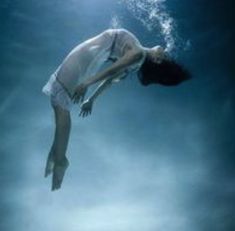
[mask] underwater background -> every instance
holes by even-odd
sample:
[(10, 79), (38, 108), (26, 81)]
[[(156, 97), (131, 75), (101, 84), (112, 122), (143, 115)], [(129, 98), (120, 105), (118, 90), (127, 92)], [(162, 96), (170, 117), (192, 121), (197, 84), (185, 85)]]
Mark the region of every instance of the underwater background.
[[(1, 0), (0, 5), (0, 79), (0, 156), (0, 231), (52, 231), (131, 231), (196, 231), (201, 230), (226, 231), (235, 230), (235, 116), (234, 17), (235, 1), (202, 0), (40, 0)], [(53, 115), (48, 98), (41, 93), (41, 89), (48, 79), (71, 49), (78, 44), (108, 28), (120, 28), (126, 28), (136, 35), (144, 46), (162, 45), (167, 48), (171, 55), (189, 69), (193, 78), (179, 86), (170, 88), (158, 85), (144, 87), (140, 85), (135, 75), (107, 90), (96, 102), (91, 116), (83, 119), (78, 116), (80, 109), (76, 105), (72, 111), (72, 129), (68, 152), (70, 164), (61, 189), (51, 193), (51, 179), (43, 177), (46, 158), (52, 141), (54, 129)]]

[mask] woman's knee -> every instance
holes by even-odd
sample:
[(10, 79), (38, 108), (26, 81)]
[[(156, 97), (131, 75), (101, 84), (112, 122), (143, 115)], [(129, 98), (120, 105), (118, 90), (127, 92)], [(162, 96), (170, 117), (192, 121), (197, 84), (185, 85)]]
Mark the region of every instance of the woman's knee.
[(70, 126), (71, 120), (70, 116), (70, 112), (69, 111), (64, 109), (59, 106), (55, 106), (52, 108), (54, 108), (56, 120), (57, 125), (63, 126), (63, 127), (67, 126), (66, 127)]

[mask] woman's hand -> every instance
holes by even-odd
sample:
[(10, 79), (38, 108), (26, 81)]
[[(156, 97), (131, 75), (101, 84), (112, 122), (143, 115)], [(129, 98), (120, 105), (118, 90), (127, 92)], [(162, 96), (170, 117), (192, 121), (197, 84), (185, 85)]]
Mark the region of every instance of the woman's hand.
[(79, 116), (85, 117), (89, 115), (90, 114), (91, 114), (93, 102), (93, 101), (89, 99), (85, 101), (84, 101), (81, 106), (81, 110)]
[(84, 84), (79, 84), (76, 88), (72, 97), (73, 102), (76, 103), (83, 102), (85, 95), (87, 91), (87, 86)]

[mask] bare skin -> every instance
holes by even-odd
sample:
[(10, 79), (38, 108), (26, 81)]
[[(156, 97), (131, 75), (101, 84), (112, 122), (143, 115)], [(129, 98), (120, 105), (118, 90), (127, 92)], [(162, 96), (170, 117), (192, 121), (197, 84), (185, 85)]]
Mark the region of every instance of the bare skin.
[(70, 115), (69, 111), (63, 109), (59, 106), (53, 106), (55, 117), (55, 131), (53, 143), (50, 151), (48, 157), (45, 172), (45, 176), (46, 178), (49, 174), (53, 173), (52, 182), (52, 191), (60, 188), (66, 170), (69, 164), (67, 159), (65, 155), (67, 148), (69, 137), (71, 125), (71, 122)]
[(103, 91), (111, 86), (113, 82), (118, 82), (122, 79), (127, 77), (126, 76), (129, 74), (125, 72), (116, 75), (112, 77), (114, 78), (107, 79), (102, 81), (101, 83), (90, 97), (86, 100), (82, 102), (81, 106), (81, 110), (79, 115), (83, 117), (85, 117), (91, 114), (92, 110), (93, 103), (95, 100)]
[(86, 92), (88, 87), (100, 81), (108, 79), (112, 80), (116, 78), (118, 74), (119, 75), (122, 75), (128, 67), (137, 62), (143, 57), (143, 53), (140, 49), (140, 51), (136, 51), (129, 50), (126, 54), (113, 64), (109, 67), (88, 79), (76, 87), (73, 97), (74, 103), (80, 103), (82, 99), (82, 94), (83, 96), (85, 91)]
[[(111, 86), (112, 82), (115, 82), (123, 78), (127, 75), (126, 71), (128, 67), (135, 63), (140, 61), (144, 54), (143, 50), (136, 51), (129, 49), (126, 54), (114, 63), (109, 67), (93, 76), (77, 86), (75, 90), (74, 94), (72, 98), (74, 103), (81, 103), (81, 109), (80, 116), (84, 117), (91, 114), (93, 102), (107, 87)], [(70, 116), (70, 112), (61, 108), (60, 106), (53, 106), (55, 117), (55, 133), (53, 143), (50, 151), (48, 157), (45, 172), (45, 178), (52, 173), (53, 174), (52, 181), (52, 191), (60, 188), (62, 183), (65, 172), (69, 164), (66, 156), (66, 152), (70, 133), (71, 121)], [(88, 87), (98, 82), (101, 82), (91, 97), (84, 101), (84, 97), (87, 91)], [(148, 55), (154, 58), (159, 56), (159, 49), (154, 48), (154, 49), (149, 48), (144, 50)]]
[[(45, 170), (45, 178), (52, 173), (53, 174), (52, 181), (52, 191), (60, 189), (65, 173), (65, 172), (68, 167), (69, 163), (67, 159), (66, 154), (68, 143), (70, 133), (71, 123), (70, 112), (61, 108), (60, 106), (53, 106), (55, 117), (55, 130), (54, 139), (50, 151), (48, 155), (47, 162)], [(107, 80), (102, 81), (101, 83), (94, 92), (87, 100), (83, 101), (86, 92), (85, 88), (81, 95), (82, 102), (80, 116), (84, 117), (91, 114), (93, 102), (107, 87), (111, 86), (112, 80), (116, 78), (116, 79), (120, 79), (125, 77), (127, 73), (116, 74), (111, 78)]]
[(126, 52), (126, 54), (117, 61), (114, 64), (107, 68), (103, 71), (88, 79), (76, 87), (73, 97), (74, 103), (78, 103), (83, 101), (83, 97), (85, 92), (86, 92), (88, 87), (100, 81), (105, 80), (111, 80), (115, 79), (117, 75), (122, 75), (128, 67), (139, 61), (143, 57), (144, 53), (145, 52), (146, 52), (146, 56), (149, 56), (154, 62), (159, 63), (163, 60), (167, 58), (167, 54), (163, 48), (159, 46), (156, 46), (152, 48), (144, 48), (144, 50), (140, 50), (138, 51), (130, 49), (130, 50)]

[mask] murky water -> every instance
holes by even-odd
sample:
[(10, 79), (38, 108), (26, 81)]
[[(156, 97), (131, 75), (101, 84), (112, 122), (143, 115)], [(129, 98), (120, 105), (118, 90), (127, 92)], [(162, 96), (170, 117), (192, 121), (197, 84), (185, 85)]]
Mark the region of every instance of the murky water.
[[(116, 1), (100, 0), (54, 0), (48, 1), (24, 0), (2, 0), (0, 4), (0, 47), (1, 51), (0, 120), (1, 153), (0, 174), (1, 185), (0, 212), (0, 230), (21, 231), (55, 230), (60, 231), (100, 231), (113, 230), (117, 231), (142, 230), (148, 231), (165, 230), (183, 231), (212, 230), (234, 230), (234, 192), (235, 188), (234, 181), (234, 102), (234, 71), (232, 46), (233, 42), (233, 1), (216, 1), (120, 0)], [(76, 45), (110, 27), (123, 27), (134, 33), (145, 46), (162, 45), (191, 71), (193, 79), (177, 87), (171, 88), (159, 86), (142, 87), (134, 76), (109, 89), (96, 101), (92, 115), (87, 119), (78, 118), (79, 108), (75, 107), (72, 112), (73, 125), (68, 154), (71, 165), (66, 176), (61, 190), (51, 193), (50, 188), (50, 179), (44, 179), (43, 174), (46, 157), (52, 140), (54, 125), (48, 98), (41, 93), (41, 88), (69, 51)]]

